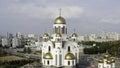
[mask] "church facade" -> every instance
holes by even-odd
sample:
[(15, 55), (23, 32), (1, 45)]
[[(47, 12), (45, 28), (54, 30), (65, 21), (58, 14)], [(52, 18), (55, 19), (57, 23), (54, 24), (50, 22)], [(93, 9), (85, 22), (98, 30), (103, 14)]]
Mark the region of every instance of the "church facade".
[(43, 37), (42, 46), (42, 63), (45, 68), (50, 68), (51, 66), (54, 67), (59, 67), (70, 68), (74, 68), (77, 63), (79, 63), (79, 45), (77, 43), (77, 39), (78, 35), (74, 32), (69, 36), (67, 34), (67, 28), (65, 19), (62, 17), (60, 16), (56, 18), (53, 25), (53, 32), (55, 32), (51, 35), (47, 34), (49, 33), (44, 33)]
[(106, 54), (105, 53), (104, 58), (100, 58), (98, 61), (98, 68), (116, 68), (115, 65), (115, 58), (111, 57), (110, 56), (107, 51)]

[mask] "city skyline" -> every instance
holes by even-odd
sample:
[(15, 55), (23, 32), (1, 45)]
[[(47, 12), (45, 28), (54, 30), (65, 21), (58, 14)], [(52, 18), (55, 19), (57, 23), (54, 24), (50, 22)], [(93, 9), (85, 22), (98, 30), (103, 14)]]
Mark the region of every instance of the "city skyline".
[(20, 32), (24, 34), (34, 33), (35, 34), (41, 34), (45, 32), (51, 33), (52, 31), (52, 24), (54, 23), (54, 19), (59, 16), (59, 8), (63, 9), (62, 10), (62, 15), (66, 20), (69, 33), (73, 32), (75, 28), (78, 34), (86, 34), (95, 33), (99, 33), (103, 30), (109, 31), (112, 32), (116, 32), (120, 33), (119, 29), (120, 29), (119, 24), (120, 26), (120, 22), (119, 18), (120, 14), (119, 0), (114, 1), (112, 0), (90, 0), (92, 1), (86, 0), (87, 1), (79, 0), (62, 0), (58, 1), (54, 0), (17, 0), (1, 0), (0, 3), (0, 25), (0, 33), (2, 34), (6, 34), (7, 32), (12, 33)]

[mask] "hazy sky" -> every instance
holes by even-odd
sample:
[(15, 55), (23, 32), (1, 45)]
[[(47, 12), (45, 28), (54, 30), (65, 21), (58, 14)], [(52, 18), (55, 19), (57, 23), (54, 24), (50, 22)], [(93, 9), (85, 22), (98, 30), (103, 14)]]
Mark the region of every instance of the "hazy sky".
[(0, 0), (0, 34), (4, 34), (8, 32), (11, 33), (22, 32), (20, 33), (27, 34), (32, 33), (37, 34), (41, 34), (45, 32), (47, 32), (51, 33), (52, 31), (53, 25), (55, 18), (59, 16), (59, 8), (63, 9), (62, 10), (62, 16), (66, 19), (68, 30), (69, 33), (73, 32), (74, 29), (76, 29), (76, 32), (80, 34), (81, 34), (100, 33), (103, 29), (104, 30), (112, 32), (116, 32), (120, 33), (120, 0)]

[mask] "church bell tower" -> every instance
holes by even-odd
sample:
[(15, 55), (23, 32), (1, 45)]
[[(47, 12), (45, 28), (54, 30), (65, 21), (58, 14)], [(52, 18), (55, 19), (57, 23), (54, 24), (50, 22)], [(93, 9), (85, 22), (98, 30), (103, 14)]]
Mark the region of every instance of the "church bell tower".
[(59, 17), (56, 18), (54, 22), (53, 29), (54, 29), (54, 33), (67, 34), (66, 22), (64, 18), (62, 17), (61, 16), (61, 8), (59, 11)]

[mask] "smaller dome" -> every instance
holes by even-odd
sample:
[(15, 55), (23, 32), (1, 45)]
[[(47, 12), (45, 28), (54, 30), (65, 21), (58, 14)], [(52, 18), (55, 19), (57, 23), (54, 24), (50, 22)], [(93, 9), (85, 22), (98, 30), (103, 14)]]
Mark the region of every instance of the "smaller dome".
[(108, 53), (107, 52), (104, 56), (104, 58), (109, 58), (110, 57)]
[(104, 53), (104, 58), (107, 59), (111, 56), (109, 54), (107, 50), (105, 54)]
[(75, 59), (75, 56), (71, 53), (67, 53), (65, 56), (66, 61), (67, 60), (71, 60)]
[(50, 52), (46, 53), (43, 57), (45, 59), (53, 59), (53, 57), (51, 53)]
[(111, 61), (109, 60), (105, 61), (108, 63), (106, 64), (111, 64)]
[(54, 24), (66, 24), (66, 22), (64, 18), (60, 16), (56, 18)]
[(75, 32), (74, 34), (73, 32), (72, 37), (78, 37), (78, 36)]
[(99, 59), (98, 61), (99, 63), (103, 63), (103, 59)]
[(46, 33), (42, 36), (44, 37), (48, 37), (49, 36), (48, 33)]
[(115, 61), (115, 59), (113, 58), (111, 58), (111, 62), (114, 63)]
[(56, 37), (62, 37), (60, 33), (56, 33)]

